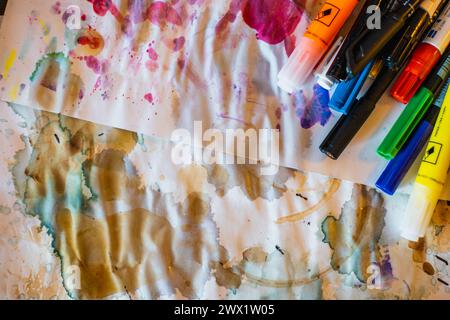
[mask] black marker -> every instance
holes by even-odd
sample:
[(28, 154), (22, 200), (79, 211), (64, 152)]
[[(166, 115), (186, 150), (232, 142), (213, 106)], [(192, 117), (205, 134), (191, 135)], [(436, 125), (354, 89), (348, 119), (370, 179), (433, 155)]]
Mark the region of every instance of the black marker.
[(376, 104), (393, 81), (398, 73), (406, 63), (409, 56), (413, 49), (418, 43), (426, 28), (416, 26), (423, 19), (421, 14), (418, 10), (411, 18), (407, 26), (404, 27), (400, 34), (395, 37), (389, 44), (386, 50), (384, 66), (372, 86), (364, 96), (356, 102), (347, 115), (341, 117), (320, 146), (320, 150), (332, 159), (338, 159), (342, 153), (370, 116), (375, 108)]
[(355, 42), (352, 43), (346, 52), (347, 65), (349, 73), (355, 75), (362, 71), (367, 64), (374, 59), (397, 34), (403, 27), (409, 17), (413, 14), (420, 4), (421, 0), (405, 0), (399, 8), (392, 12), (385, 14), (381, 19), (381, 29), (367, 30), (362, 33)]
[(7, 2), (7, 0), (0, 0), (0, 16), (3, 16), (6, 8)]
[(338, 52), (327, 73), (327, 77), (335, 81), (335, 82), (344, 81), (348, 79), (347, 65), (346, 52), (350, 46), (367, 28), (367, 20), (369, 17), (369, 13), (367, 13), (367, 9), (371, 6), (376, 6), (383, 12), (388, 11), (398, 0), (367, 0), (364, 4), (361, 10), (357, 19), (353, 25), (350, 31), (342, 44)]

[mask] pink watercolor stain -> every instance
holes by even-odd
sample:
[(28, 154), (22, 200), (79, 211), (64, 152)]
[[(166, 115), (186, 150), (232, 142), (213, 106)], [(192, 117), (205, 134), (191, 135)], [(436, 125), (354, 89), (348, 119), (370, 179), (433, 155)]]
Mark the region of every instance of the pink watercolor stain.
[(145, 93), (144, 99), (147, 101), (151, 104), (153, 103), (154, 99), (153, 100), (153, 95), (151, 93), (147, 93), (146, 95)]
[(153, 72), (157, 71), (157, 70), (159, 66), (157, 62), (150, 60), (148, 61), (147, 61), (145, 65), (147, 69), (151, 72)]
[(62, 13), (61, 6), (61, 4), (58, 0), (51, 8), (51, 9), (54, 14), (58, 14), (58, 15)]
[(243, 19), (248, 26), (257, 31), (257, 39), (274, 45), (280, 43), (293, 33), (301, 20), (303, 13), (291, 0), (232, 0), (229, 10), (216, 26), (216, 32), (219, 33), (223, 32), (229, 24), (235, 21), (238, 13), (242, 10)]

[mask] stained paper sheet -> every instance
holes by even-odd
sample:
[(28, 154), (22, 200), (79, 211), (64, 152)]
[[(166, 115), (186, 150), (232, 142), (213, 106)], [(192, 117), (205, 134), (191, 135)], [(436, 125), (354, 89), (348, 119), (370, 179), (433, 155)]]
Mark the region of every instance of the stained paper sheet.
[(423, 241), (413, 245), (399, 237), (399, 229), (408, 197), (400, 194), (392, 198), (385, 198), (376, 190), (315, 174), (309, 174), (283, 168), (274, 176), (261, 176), (256, 165), (204, 165), (176, 166), (169, 160), (171, 145), (162, 140), (26, 107), (0, 103), (0, 248), (0, 298), (17, 299), (330, 299), (448, 299), (450, 278), (449, 207), (445, 201), (440, 202)]
[(109, 127), (41, 110), (37, 105), (24, 106), (0, 102), (0, 251), (0, 298), (17, 299), (186, 299), (449, 299), (450, 268), (448, 204), (443, 201), (439, 203), (424, 240), (414, 246), (399, 238), (399, 227), (408, 198), (402, 194), (385, 198), (375, 190), (315, 174), (283, 168), (273, 176), (261, 176), (258, 165), (203, 165), (179, 166), (168, 160), (173, 146), (167, 140)]
[[(387, 163), (376, 155), (376, 149), (403, 107), (386, 96), (380, 102), (375, 113), (366, 124), (339, 161), (330, 160), (318, 151), (318, 146), (339, 117), (328, 109), (325, 97), (310, 85), (293, 95), (284, 94), (276, 85), (276, 76), (305, 29), (319, 2), (311, 1), (299, 1), (303, 6), (297, 6), (290, 0), (269, 1), (211, 0), (185, 1), (126, 1), (94, 0), (88, 1), (17, 0), (9, 2), (0, 37), (2, 48), (0, 55), (0, 99), (143, 134), (168, 139), (176, 128), (184, 128), (193, 131), (194, 121), (203, 121), (203, 127), (220, 129), (231, 128), (279, 128), (281, 138), (281, 166), (315, 172), (372, 186)], [(417, 163), (399, 191), (408, 193), (417, 168)], [(442, 198), (450, 199), (449, 187)]]

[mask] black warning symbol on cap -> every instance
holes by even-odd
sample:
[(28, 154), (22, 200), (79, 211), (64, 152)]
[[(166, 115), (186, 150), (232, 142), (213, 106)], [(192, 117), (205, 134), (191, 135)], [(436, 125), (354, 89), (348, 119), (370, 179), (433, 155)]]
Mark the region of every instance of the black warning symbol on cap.
[(423, 161), (431, 164), (436, 165), (438, 161), (442, 148), (442, 144), (434, 142), (430, 142), (426, 151)]
[(333, 22), (337, 16), (339, 14), (340, 10), (339, 8), (329, 3), (325, 3), (319, 12), (315, 20), (329, 27)]

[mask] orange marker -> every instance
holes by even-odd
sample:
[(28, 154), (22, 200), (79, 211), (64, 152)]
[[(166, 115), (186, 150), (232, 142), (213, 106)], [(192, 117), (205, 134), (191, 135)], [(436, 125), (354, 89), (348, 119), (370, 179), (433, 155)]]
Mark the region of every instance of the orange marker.
[(309, 26), (301, 41), (288, 60), (287, 64), (283, 67), (278, 76), (278, 84), (280, 88), (289, 93), (292, 93), (300, 88), (306, 81), (316, 66), (332, 44), (337, 35), (358, 4), (358, 0), (328, 0), (322, 7), (316, 17)]

